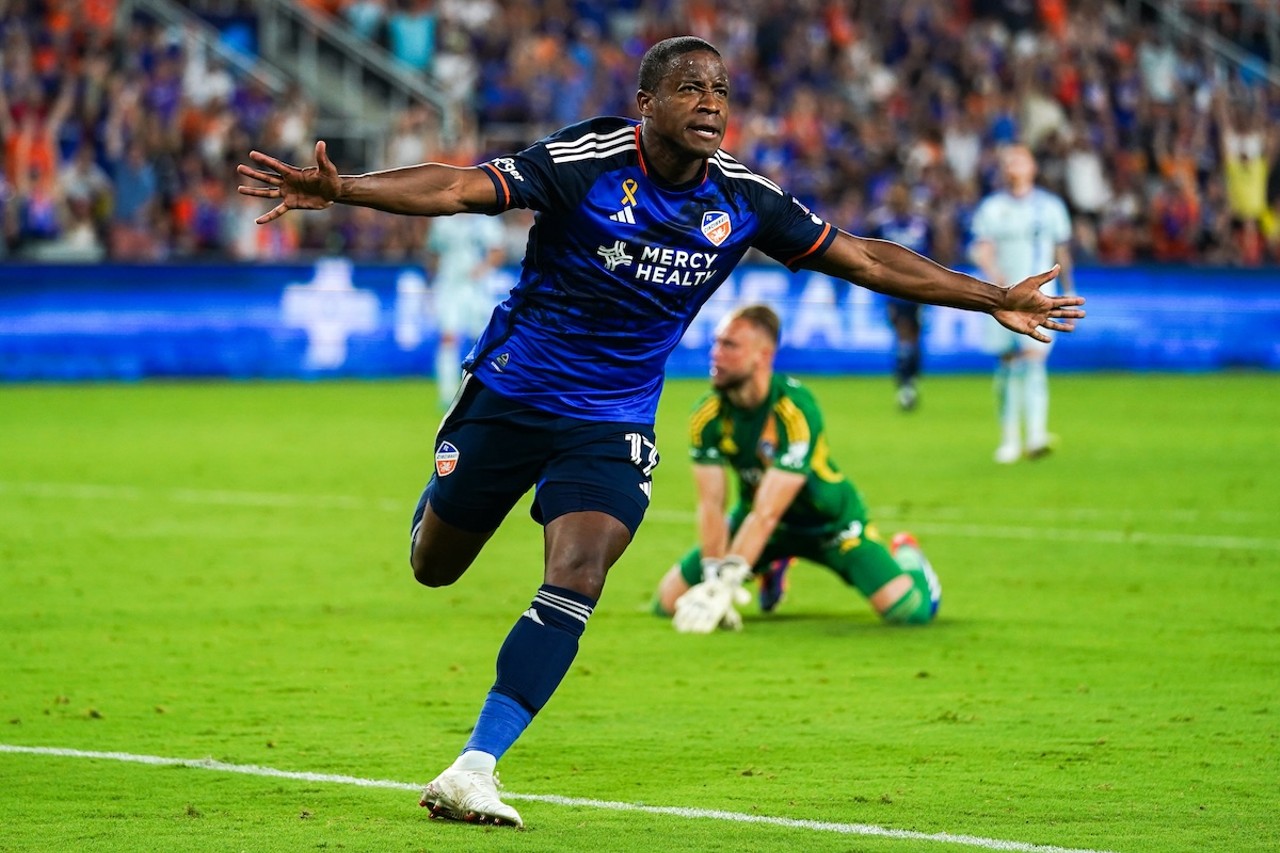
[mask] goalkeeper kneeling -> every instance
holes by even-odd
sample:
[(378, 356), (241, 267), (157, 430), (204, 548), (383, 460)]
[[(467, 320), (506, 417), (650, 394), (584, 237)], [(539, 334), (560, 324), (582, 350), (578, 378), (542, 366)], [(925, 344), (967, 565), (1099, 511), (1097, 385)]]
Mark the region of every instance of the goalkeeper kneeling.
[[(922, 624), (934, 619), (942, 592), (937, 578), (911, 533), (898, 533), (887, 548), (870, 525), (863, 496), (830, 458), (822, 417), (814, 395), (795, 379), (772, 372), (779, 331), (778, 317), (765, 305), (750, 305), (731, 313), (717, 328), (711, 355), (712, 390), (696, 405), (691, 420), (691, 450), (697, 494), (697, 518), (700, 544), (667, 572), (658, 587), (655, 611), (672, 616), (676, 629), (690, 634), (742, 628), (740, 609), (752, 599), (745, 585), (754, 577), (761, 611), (772, 612), (786, 595), (789, 569), (798, 557), (827, 567), (859, 591), (887, 622)], [(736, 483), (737, 503), (726, 515), (730, 471)]]

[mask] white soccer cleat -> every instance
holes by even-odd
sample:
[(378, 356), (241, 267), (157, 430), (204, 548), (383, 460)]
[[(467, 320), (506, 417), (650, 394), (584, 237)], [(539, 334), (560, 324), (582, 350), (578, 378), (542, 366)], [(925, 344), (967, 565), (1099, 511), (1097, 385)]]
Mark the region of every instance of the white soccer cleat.
[(899, 406), (902, 411), (907, 412), (914, 410), (918, 404), (919, 396), (918, 392), (914, 384), (907, 383), (897, 388), (896, 397)]
[(1004, 464), (1011, 464), (1015, 463), (1021, 459), (1023, 454), (1021, 448), (1016, 445), (1008, 444), (1002, 444), (996, 450), (994, 456), (995, 463)]
[(443, 772), (427, 785), (420, 801), (420, 805), (429, 809), (432, 818), (502, 826), (507, 825), (522, 828), (523, 822), (518, 812), (500, 800), (497, 791), (497, 781), (494, 774), (481, 770), (466, 770), (450, 767)]
[(1048, 434), (1043, 444), (1027, 447), (1026, 456), (1029, 460), (1036, 460), (1041, 459), (1049, 455), (1056, 449), (1059, 440), (1057, 435)]

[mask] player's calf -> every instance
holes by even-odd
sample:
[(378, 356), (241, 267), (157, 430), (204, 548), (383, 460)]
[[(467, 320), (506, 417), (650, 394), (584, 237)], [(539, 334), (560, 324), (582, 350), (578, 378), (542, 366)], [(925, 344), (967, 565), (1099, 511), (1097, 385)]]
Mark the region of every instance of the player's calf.
[(873, 603), (887, 622), (908, 624), (924, 624), (933, 620), (940, 605), (941, 587), (937, 577), (914, 537), (909, 533), (902, 532), (894, 536), (890, 550), (895, 560), (903, 570), (902, 574), (883, 586), (873, 597)]

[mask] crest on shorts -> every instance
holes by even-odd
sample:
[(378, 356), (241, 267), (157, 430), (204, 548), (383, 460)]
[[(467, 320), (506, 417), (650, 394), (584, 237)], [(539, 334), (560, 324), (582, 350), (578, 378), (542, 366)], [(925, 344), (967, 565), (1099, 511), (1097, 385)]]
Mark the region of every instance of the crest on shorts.
[(456, 447), (447, 441), (440, 444), (435, 454), (435, 465), (438, 476), (443, 477), (447, 476), (455, 470), (460, 454)]
[(715, 246), (720, 246), (732, 231), (732, 224), (728, 214), (723, 211), (706, 211), (703, 215), (701, 225), (701, 231), (708, 240)]

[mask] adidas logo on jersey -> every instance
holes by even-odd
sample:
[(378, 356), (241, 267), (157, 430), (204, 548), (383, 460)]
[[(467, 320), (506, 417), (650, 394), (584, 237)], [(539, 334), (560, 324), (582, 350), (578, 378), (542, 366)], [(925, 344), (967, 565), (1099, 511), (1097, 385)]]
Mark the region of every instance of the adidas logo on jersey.
[(611, 221), (628, 224), (637, 224), (632, 209), (631, 205), (627, 205), (609, 217)]

